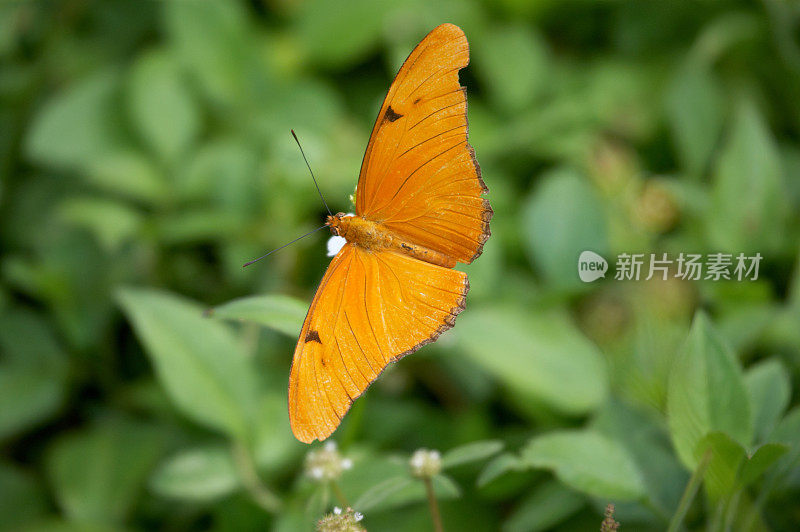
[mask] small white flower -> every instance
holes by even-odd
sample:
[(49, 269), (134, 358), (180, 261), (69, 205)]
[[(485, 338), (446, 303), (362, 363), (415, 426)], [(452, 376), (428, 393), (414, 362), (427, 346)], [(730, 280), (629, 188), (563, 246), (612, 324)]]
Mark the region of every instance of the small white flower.
[(312, 450), (306, 455), (305, 464), (305, 471), (307, 476), (316, 481), (321, 482), (325, 482), (339, 479), (343, 471), (352, 468), (353, 462), (351, 459), (342, 457), (335, 442), (329, 440), (319, 448)]
[(422, 478), (431, 478), (438, 474), (441, 470), (441, 456), (439, 452), (435, 450), (419, 449), (414, 453), (409, 461), (412, 473), (415, 477)]
[(342, 248), (347, 242), (345, 238), (340, 236), (331, 236), (327, 242), (327, 256), (332, 257), (336, 255)]
[(356, 512), (351, 508), (343, 509), (339, 507), (335, 507), (332, 513), (325, 515), (322, 519), (317, 522), (316, 530), (319, 532), (366, 532), (364, 528), (358, 524), (363, 518), (363, 514)]

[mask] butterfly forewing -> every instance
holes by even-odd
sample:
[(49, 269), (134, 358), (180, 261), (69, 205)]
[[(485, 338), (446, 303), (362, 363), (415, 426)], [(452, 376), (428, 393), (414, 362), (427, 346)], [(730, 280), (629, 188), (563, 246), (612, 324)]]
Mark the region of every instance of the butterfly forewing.
[(356, 210), (359, 215), (382, 224), (388, 229), (417, 244), (440, 252), (459, 262), (468, 263), (478, 256), (489, 234), (489, 222), (492, 212), (488, 202), (482, 196), (486, 191), (474, 153), (467, 140), (466, 94), (458, 79), (458, 71), (469, 63), (469, 50), (466, 38), (460, 28), (451, 24), (444, 24), (431, 31), (415, 49), (400, 69), (379, 112), (362, 165), (356, 195)]

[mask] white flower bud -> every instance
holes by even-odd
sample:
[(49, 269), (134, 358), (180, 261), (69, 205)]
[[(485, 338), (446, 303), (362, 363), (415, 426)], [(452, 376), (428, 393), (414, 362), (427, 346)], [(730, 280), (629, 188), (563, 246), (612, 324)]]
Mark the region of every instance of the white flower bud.
[(431, 478), (441, 471), (441, 456), (439, 452), (435, 450), (417, 449), (409, 460), (412, 474), (416, 477), (421, 478)]
[(353, 463), (351, 459), (342, 457), (338, 450), (335, 442), (331, 441), (325, 443), (322, 447), (311, 451), (306, 455), (305, 466), (306, 475), (317, 481), (322, 482), (333, 481), (339, 479), (343, 471), (352, 468)]

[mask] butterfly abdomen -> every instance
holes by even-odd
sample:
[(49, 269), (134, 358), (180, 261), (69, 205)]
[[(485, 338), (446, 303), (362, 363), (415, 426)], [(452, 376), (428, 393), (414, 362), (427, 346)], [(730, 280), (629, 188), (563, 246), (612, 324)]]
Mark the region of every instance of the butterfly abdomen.
[(446, 255), (434, 250), (418, 245), (408, 243), (399, 238), (395, 238), (395, 248), (402, 253), (423, 261), (448, 268), (452, 268), (456, 266), (456, 261)]
[(449, 268), (455, 267), (456, 261), (452, 258), (442, 253), (408, 241), (377, 222), (365, 219), (359, 216), (347, 216), (340, 213), (335, 216), (329, 217), (328, 223), (333, 234), (344, 237), (348, 242), (368, 250), (392, 250), (432, 264)]

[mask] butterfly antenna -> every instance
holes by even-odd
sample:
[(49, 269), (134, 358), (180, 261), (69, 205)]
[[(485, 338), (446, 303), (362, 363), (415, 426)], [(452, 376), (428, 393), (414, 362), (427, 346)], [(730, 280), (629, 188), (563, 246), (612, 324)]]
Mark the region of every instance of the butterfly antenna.
[(314, 233), (328, 226), (325, 224), (283, 245), (269, 252), (262, 256), (248, 262), (243, 265), (243, 268), (263, 259), (272, 254)]
[(301, 152), (301, 154), (311, 174), (312, 179), (314, 183), (322, 201), (326, 208), (330, 216), (332, 216), (332, 213), (329, 207), (322, 194), (314, 175), (312, 170), (301, 145), (296, 134), (292, 128), (291, 132)]

